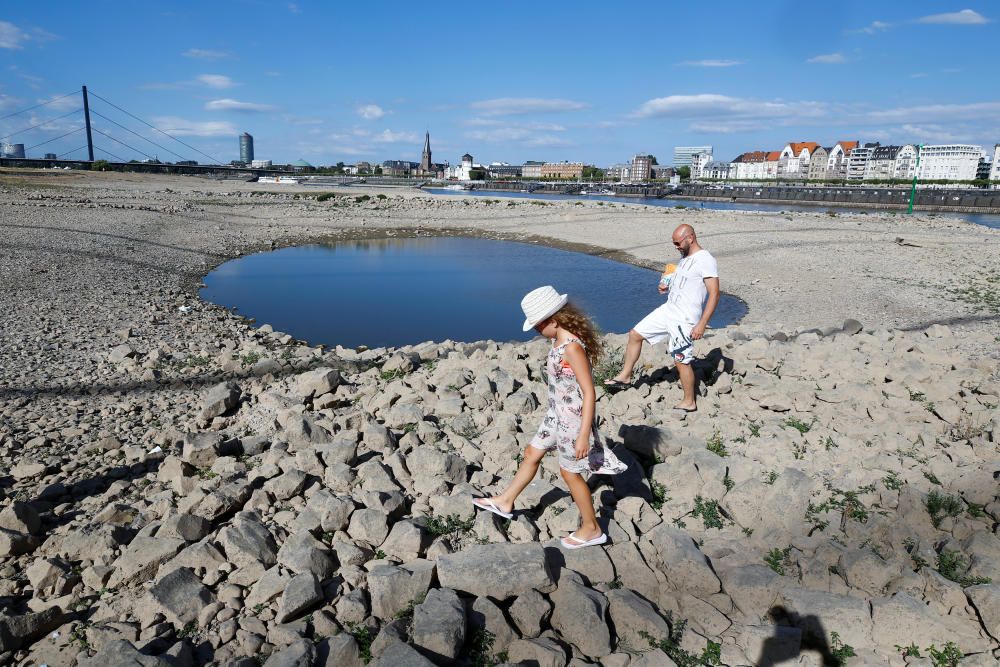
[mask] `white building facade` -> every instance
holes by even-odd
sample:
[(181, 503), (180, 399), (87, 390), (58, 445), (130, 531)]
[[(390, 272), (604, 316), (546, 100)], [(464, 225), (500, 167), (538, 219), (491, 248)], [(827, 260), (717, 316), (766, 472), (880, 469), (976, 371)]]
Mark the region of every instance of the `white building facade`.
[(701, 178), (705, 176), (703, 172), (705, 166), (709, 163), (713, 161), (713, 154), (710, 152), (701, 152), (691, 156), (690, 171), (690, 176), (692, 179)]
[(973, 145), (953, 144), (943, 144), (941, 145), (924, 145), (920, 151), (920, 162), (918, 178), (922, 180), (974, 180), (982, 153), (982, 147)]
[(995, 144), (994, 149), (991, 172), (989, 177), (991, 181), (1000, 181), (1000, 144)]
[(713, 146), (709, 145), (703, 146), (678, 146), (674, 148), (673, 163), (673, 167), (691, 166), (693, 156), (702, 153), (714, 154)]

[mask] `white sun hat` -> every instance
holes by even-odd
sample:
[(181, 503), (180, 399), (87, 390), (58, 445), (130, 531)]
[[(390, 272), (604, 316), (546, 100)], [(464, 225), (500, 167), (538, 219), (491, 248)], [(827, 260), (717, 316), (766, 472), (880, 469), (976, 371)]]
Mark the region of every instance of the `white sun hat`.
[(543, 286), (529, 292), (521, 301), (521, 306), (526, 318), (523, 327), (523, 331), (529, 331), (542, 321), (559, 311), (568, 302), (568, 295), (564, 294), (560, 295), (552, 286)]

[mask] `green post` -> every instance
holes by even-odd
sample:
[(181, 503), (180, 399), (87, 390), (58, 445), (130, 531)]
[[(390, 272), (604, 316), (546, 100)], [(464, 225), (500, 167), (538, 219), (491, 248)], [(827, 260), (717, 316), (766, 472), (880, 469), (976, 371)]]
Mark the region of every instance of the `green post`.
[(920, 157), (920, 153), (922, 149), (922, 144), (917, 146), (917, 159), (915, 167), (915, 171), (912, 184), (907, 214), (912, 214), (918, 175), (919, 171)]

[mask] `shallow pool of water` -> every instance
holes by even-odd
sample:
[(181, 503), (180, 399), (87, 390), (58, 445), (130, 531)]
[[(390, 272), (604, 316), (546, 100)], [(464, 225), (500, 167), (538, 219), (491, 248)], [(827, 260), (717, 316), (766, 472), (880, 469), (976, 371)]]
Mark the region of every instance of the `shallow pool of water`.
[[(205, 300), (237, 310), (241, 314), (315, 344), (376, 347), (409, 345), (425, 341), (527, 340), (536, 334), (522, 332), (521, 297), (536, 286), (551, 284), (591, 314), (605, 332), (625, 332), (664, 300), (656, 288), (659, 273), (601, 257), (527, 243), (458, 237), (423, 237), (349, 241), (326, 245), (301, 246), (246, 256), (223, 264), (206, 276), (201, 295)], [(744, 303), (725, 294), (710, 324), (717, 328), (737, 322), (747, 311)]]

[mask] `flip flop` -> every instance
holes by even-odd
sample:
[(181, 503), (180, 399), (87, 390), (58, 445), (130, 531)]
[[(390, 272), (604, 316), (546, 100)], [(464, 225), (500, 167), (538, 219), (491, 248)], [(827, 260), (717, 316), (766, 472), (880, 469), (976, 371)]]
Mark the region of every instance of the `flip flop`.
[[(569, 550), (574, 550), (603, 544), (607, 542), (607, 537), (606, 533), (603, 533), (597, 537), (587, 541), (580, 539), (573, 533), (560, 540), (562, 547)], [(567, 540), (570, 540), (575, 543), (568, 543)]]
[(491, 512), (505, 519), (510, 519), (513, 517), (513, 513), (502, 512), (491, 500), (484, 498), (473, 498), (472, 502), (477, 508)]
[(672, 409), (676, 411), (687, 413), (692, 413), (697, 411), (697, 408), (690, 409), (677, 406), (674, 406)]
[(604, 381), (603, 386), (606, 390), (611, 391), (619, 391), (631, 388), (633, 387), (632, 383), (628, 382), (624, 382), (612, 379)]

